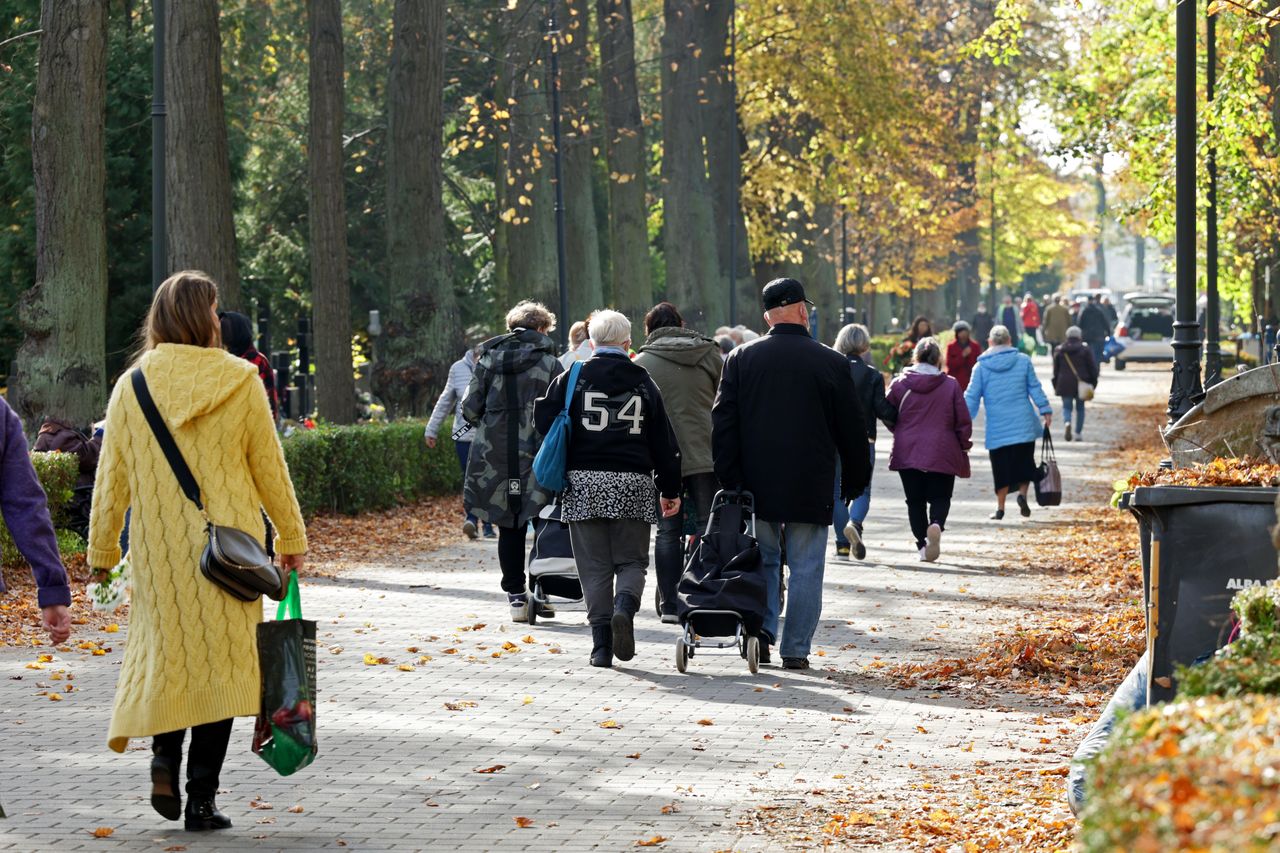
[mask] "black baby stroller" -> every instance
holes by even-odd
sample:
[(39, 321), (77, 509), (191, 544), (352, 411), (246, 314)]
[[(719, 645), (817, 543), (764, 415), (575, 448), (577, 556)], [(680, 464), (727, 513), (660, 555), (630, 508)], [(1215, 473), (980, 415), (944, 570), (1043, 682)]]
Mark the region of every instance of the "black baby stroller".
[[(751, 673), (758, 672), (760, 653), (759, 634), (762, 628), (768, 595), (760, 551), (755, 536), (754, 498), (751, 493), (720, 491), (713, 500), (707, 529), (689, 560), (678, 585), (677, 614), (684, 630), (676, 645), (676, 666), (681, 673), (686, 671), (688, 658), (701, 648), (736, 648), (746, 660)], [(709, 643), (706, 638), (732, 638), (726, 642)]]
[(576, 603), (583, 601), (583, 592), (579, 581), (567, 524), (562, 521), (559, 504), (545, 506), (532, 521), (534, 536), (528, 562), (529, 586), (528, 622), (535, 625), (540, 608), (550, 606), (552, 597)]

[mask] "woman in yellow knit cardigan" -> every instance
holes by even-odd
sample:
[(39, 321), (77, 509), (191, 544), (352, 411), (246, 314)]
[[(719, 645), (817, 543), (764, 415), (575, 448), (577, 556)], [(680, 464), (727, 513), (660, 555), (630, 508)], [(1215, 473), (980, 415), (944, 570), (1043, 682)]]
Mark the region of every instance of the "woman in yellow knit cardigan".
[[(203, 521), (195, 505), (185, 497), (145, 419), (126, 373), (116, 384), (107, 412), (104, 443), (94, 492), (88, 558), (97, 571), (115, 566), (121, 558), (120, 535), (129, 507), (132, 590), (129, 637), (116, 692), (107, 745), (123, 753), (130, 738), (153, 737), (152, 804), (169, 821), (184, 816), (178, 784), (184, 736), (192, 728), (187, 767), (185, 825), (188, 830), (222, 829), (231, 826), (214, 801), (234, 717), (257, 715), (261, 691), (255, 627), (262, 617), (262, 602), (243, 603), (200, 575), (199, 559), (206, 542)], [(182, 272), (167, 279), (157, 291), (144, 327), (144, 349), (135, 366), (141, 369), (157, 406), (200, 487), (207, 512), (216, 523), (248, 531), (263, 531), (262, 507), (278, 530), (276, 549), (285, 568), (301, 569), (306, 548), (305, 530), (264, 389), (254, 366), (220, 349), (216, 284), (204, 273)]]

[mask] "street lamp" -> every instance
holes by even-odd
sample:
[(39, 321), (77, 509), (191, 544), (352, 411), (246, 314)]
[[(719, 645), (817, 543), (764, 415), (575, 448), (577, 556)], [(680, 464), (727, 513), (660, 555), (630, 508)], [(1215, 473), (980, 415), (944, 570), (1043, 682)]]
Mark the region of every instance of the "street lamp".
[(1176, 251), (1176, 304), (1173, 342), (1174, 362), (1167, 414), (1172, 425), (1189, 411), (1202, 394), (1199, 356), (1201, 345), (1199, 338), (1196, 305), (1196, 155), (1196, 70), (1198, 3), (1182, 0), (1176, 8), (1176, 92), (1175, 169)]
[[(1208, 173), (1208, 194), (1206, 262), (1206, 352), (1204, 386), (1208, 389), (1221, 382), (1220, 311), (1218, 280), (1217, 166), (1216, 159), (1216, 144), (1212, 141), (1213, 127), (1211, 123), (1207, 128), (1210, 139), (1207, 161)], [(1215, 95), (1217, 54), (1216, 45), (1216, 27), (1217, 15), (1210, 12), (1207, 16), (1207, 83), (1206, 90), (1208, 104), (1212, 107)]]
[(561, 125), (561, 84), (558, 57), (558, 41), (559, 31), (555, 8), (556, 0), (547, 0), (547, 36), (551, 79), (550, 88), (552, 95), (552, 122), (554, 147), (555, 213), (557, 237), (558, 278), (559, 296), (559, 329), (562, 348), (567, 352), (569, 344), (568, 331), (570, 327), (566, 275), (566, 246)]

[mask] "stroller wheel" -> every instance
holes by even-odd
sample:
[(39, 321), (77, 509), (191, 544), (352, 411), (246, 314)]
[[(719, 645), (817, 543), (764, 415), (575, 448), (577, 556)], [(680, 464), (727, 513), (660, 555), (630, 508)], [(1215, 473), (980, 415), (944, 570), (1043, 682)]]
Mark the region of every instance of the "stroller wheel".
[(687, 669), (688, 649), (682, 637), (676, 640), (676, 667), (679, 673), (685, 673)]
[(527, 598), (527, 619), (529, 626), (536, 624), (538, 616), (537, 591), (537, 587), (533, 587), (529, 591)]
[(760, 652), (759, 639), (754, 636), (746, 638), (746, 652), (745, 656), (749, 670), (752, 674), (756, 674), (759, 669), (759, 662)]

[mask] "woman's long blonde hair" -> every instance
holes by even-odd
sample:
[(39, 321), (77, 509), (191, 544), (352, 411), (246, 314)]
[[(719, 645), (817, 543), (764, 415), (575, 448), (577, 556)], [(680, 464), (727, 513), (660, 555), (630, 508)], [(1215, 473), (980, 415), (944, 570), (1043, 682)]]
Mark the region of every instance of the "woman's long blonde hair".
[(174, 274), (164, 281), (156, 291), (149, 311), (140, 332), (139, 356), (164, 343), (182, 344), (203, 347), (220, 347), (220, 326), (211, 311), (218, 301), (218, 285), (207, 273), (193, 270), (186, 270)]

